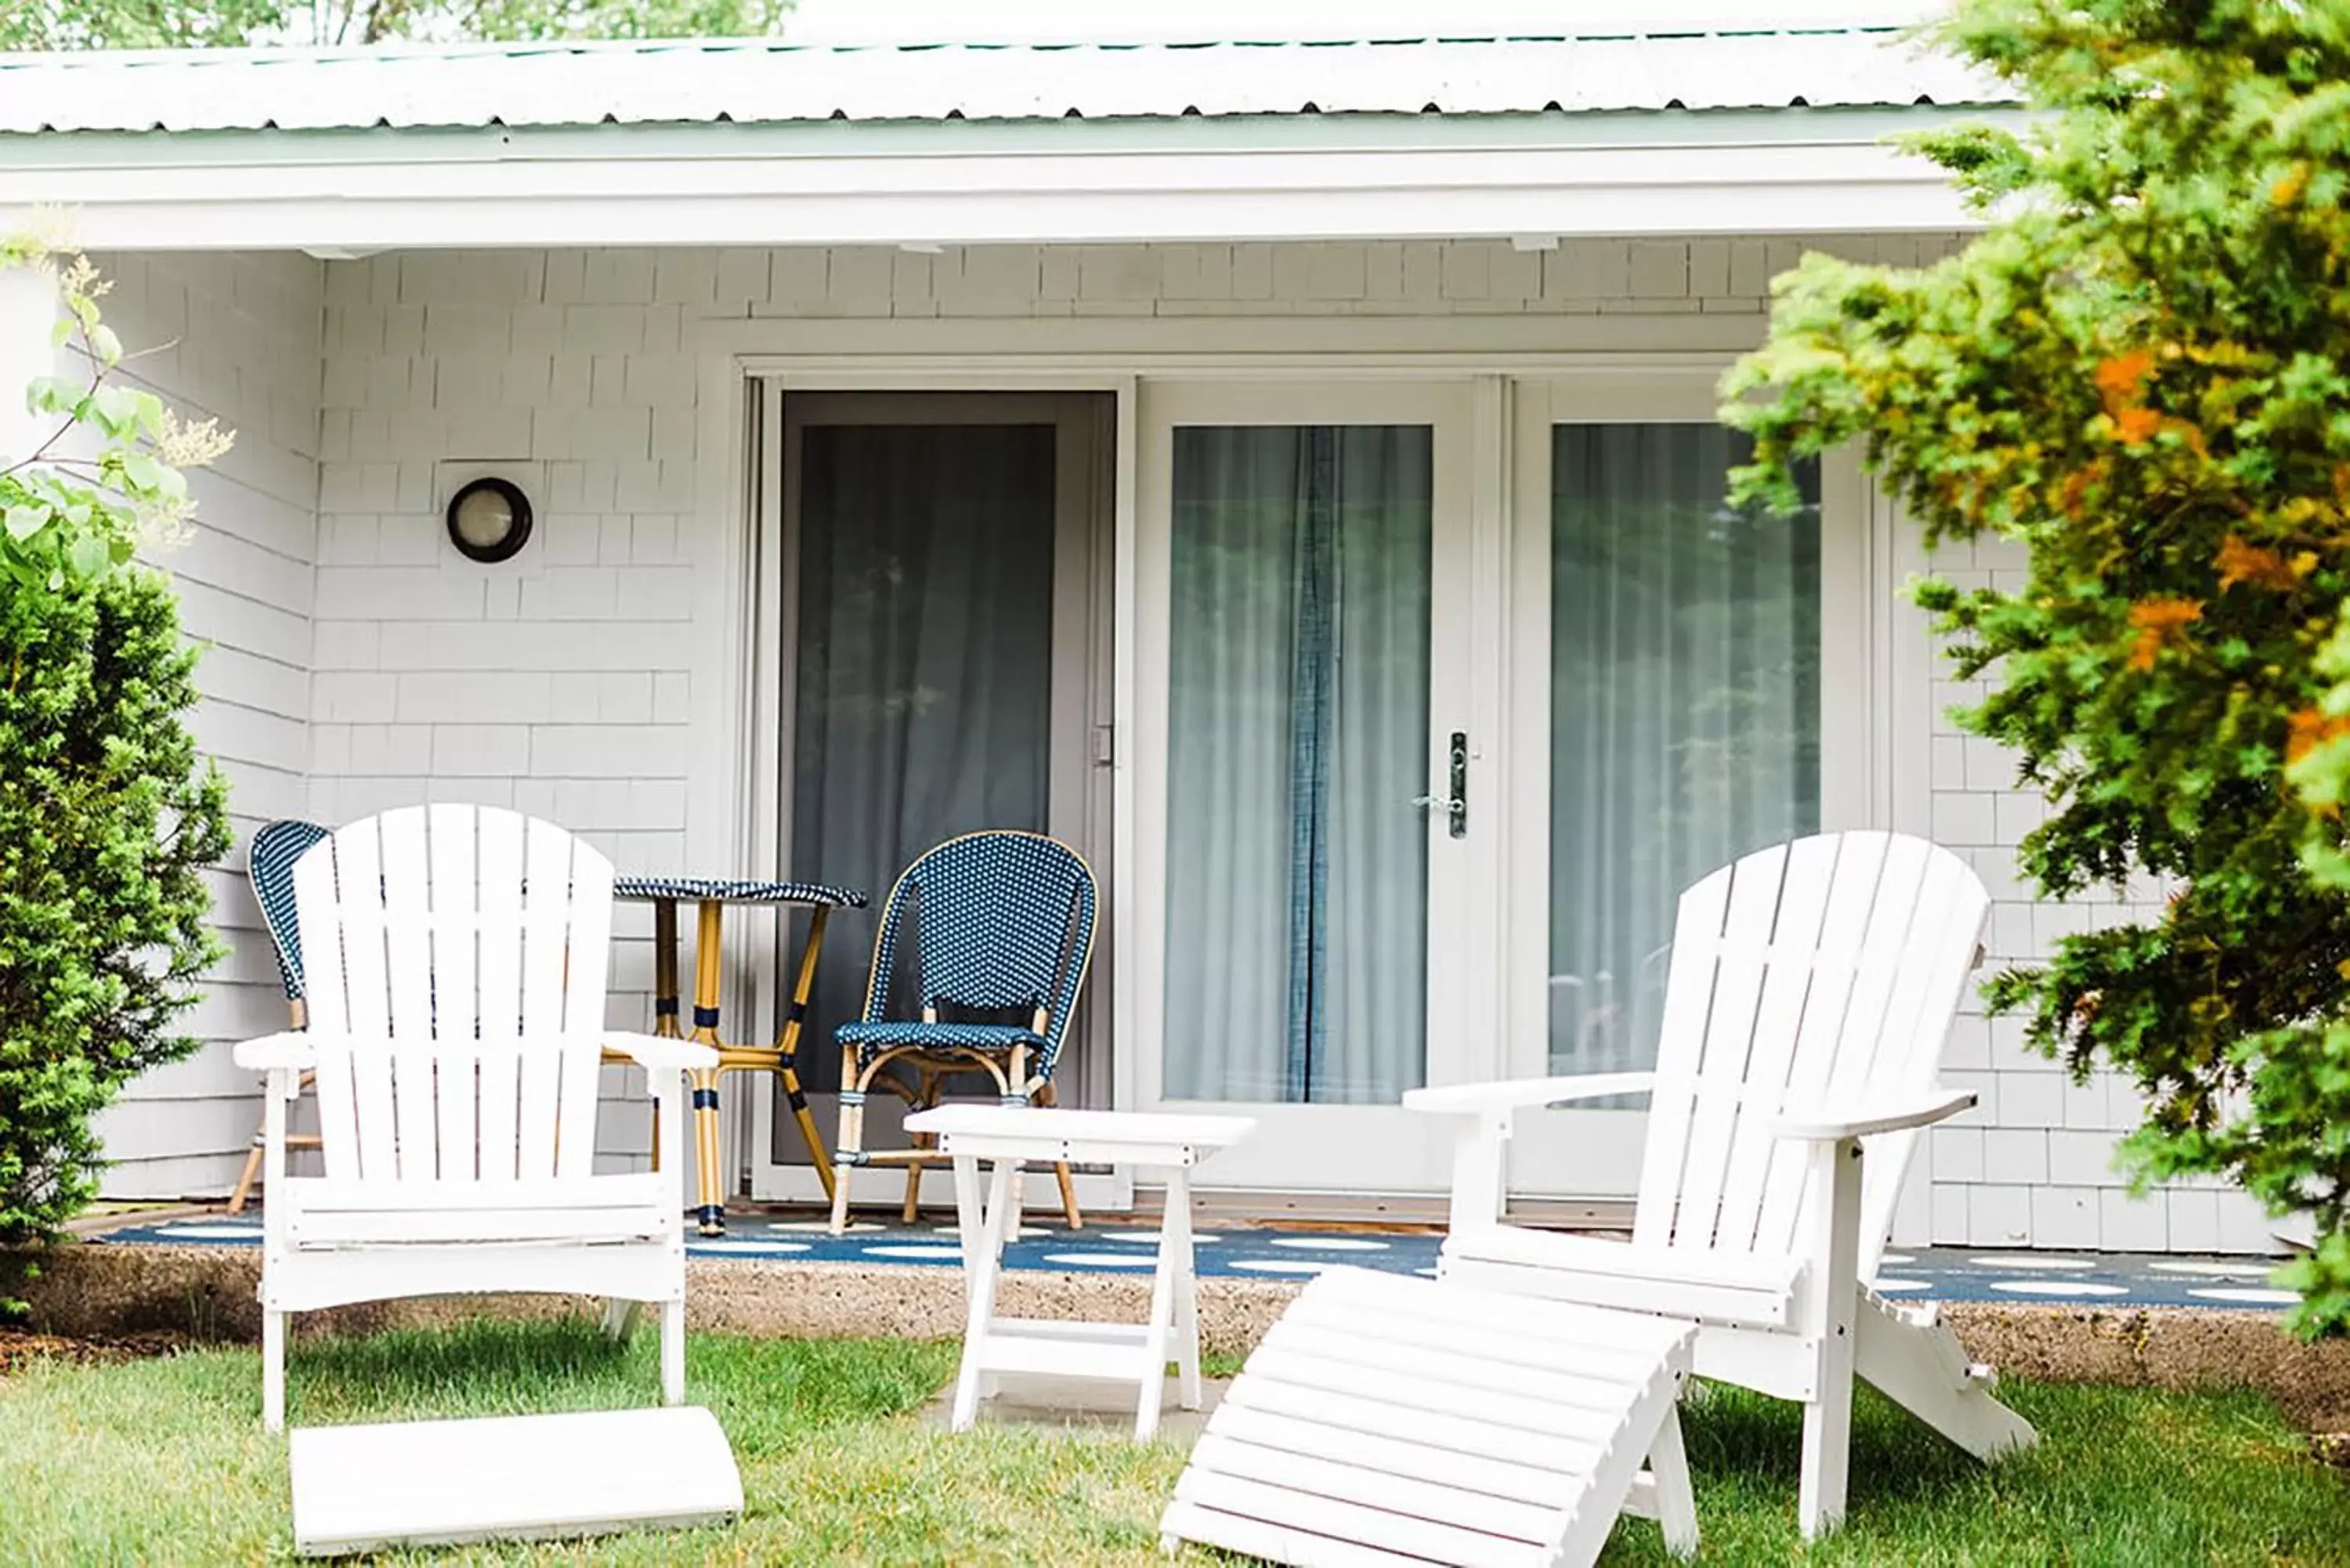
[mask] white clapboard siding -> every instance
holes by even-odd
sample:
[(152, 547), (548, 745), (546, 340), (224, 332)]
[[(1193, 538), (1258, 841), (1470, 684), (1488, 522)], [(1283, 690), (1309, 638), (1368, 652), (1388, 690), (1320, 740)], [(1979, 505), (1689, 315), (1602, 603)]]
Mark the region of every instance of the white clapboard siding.
[(199, 507), (186, 539), (148, 552), (152, 563), (172, 574), (185, 636), (203, 646), (192, 732), (228, 780), (236, 843), (212, 876), (215, 922), (233, 956), (206, 975), (203, 1001), (179, 1020), (178, 1029), (222, 1049), (203, 1053), (215, 1069), (201, 1080), (161, 1067), (126, 1085), (120, 1103), (99, 1122), (108, 1163), (101, 1191), (109, 1198), (151, 1199), (226, 1194), (245, 1156), (261, 1107), (254, 1075), (227, 1072), (227, 1046), (285, 1018), (283, 992), (242, 878), (245, 841), (257, 822), (302, 812), (307, 793), (311, 613), (318, 475), (324, 265), (298, 254), (110, 254), (95, 258), (111, 286), (102, 306), (129, 351), (114, 378), (155, 392), (190, 420), (215, 419), (237, 439), (220, 462), (188, 474)]
[[(1679, 905), (1638, 1198), (1630, 1242), (1555, 1234), (1498, 1222), (1508, 1111), (1575, 1098), (1572, 1078), (1413, 1092), (1407, 1104), (1478, 1119), (1461, 1146), (1443, 1278), (1509, 1295), (1589, 1304), (1697, 1322), (1696, 1370), (1807, 1404), (1799, 1521), (1807, 1537), (1830, 1528), (1845, 1511), (1851, 1381), (1856, 1372), (1969, 1451), (1987, 1458), (2033, 1441), (2032, 1428), (1991, 1397), (1988, 1370), (1971, 1366), (1937, 1322), (1885, 1311), (1862, 1283), (1875, 1275), (1918, 1130), (1966, 1108), (1972, 1094), (1937, 1089), (1939, 1059), (1978, 955), (1990, 898), (1975, 873), (1952, 852), (1908, 836), (1859, 832), (1817, 836), (1754, 852), (1690, 887)], [(1622, 1092), (1620, 1074), (1579, 1093)]]
[[(1659, 1318), (1514, 1300), (1454, 1284), (1335, 1269), (1311, 1282), (1255, 1349), (1197, 1443), (1160, 1527), (1163, 1534), (1296, 1564), (1432, 1563), (1471, 1565), (1585, 1564), (1595, 1559), (1621, 1511), (1661, 1515), (1669, 1544), (1683, 1554), (1695, 1548), (1695, 1521), (1674, 1407), (1690, 1366), (1694, 1329)], [(1658, 1463), (1646, 1487), (1635, 1489), (1651, 1452)]]
[[(494, 808), (442, 805), (396, 809), (339, 828), (302, 856), (293, 872), (310, 1011), (307, 1033), (250, 1046), (247, 1059), (272, 1071), (265, 1235), (265, 1413), (273, 1426), (283, 1419), (283, 1315), (348, 1301), (491, 1289), (581, 1292), (661, 1304), (663, 1395), (673, 1405), (682, 1397), (683, 1224), (672, 1181), (657, 1173), (595, 1175), (598, 1099), (605, 1046), (667, 1053), (668, 1068), (647, 1075), (660, 1099), (665, 1148), (683, 1149), (680, 1064), (703, 1048), (610, 1034), (604, 1023), (613, 867), (598, 851), (553, 825)], [(297, 1083), (288, 1049), (315, 1067), (324, 1177), (285, 1176), (283, 1106)]]

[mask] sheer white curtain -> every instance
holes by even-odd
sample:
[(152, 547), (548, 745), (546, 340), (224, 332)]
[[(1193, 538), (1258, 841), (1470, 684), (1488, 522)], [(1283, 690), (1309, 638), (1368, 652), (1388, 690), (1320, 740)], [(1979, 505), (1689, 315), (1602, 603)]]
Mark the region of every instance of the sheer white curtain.
[(1429, 652), (1432, 530), (1432, 435), (1425, 427), (1185, 427), (1175, 433), (1173, 470), (1165, 1095), (1179, 1099), (1388, 1104), (1424, 1077), (1426, 825), (1411, 800), (1428, 792)]
[(792, 876), (868, 890), (872, 907), (832, 916), (801, 1061), (810, 1088), (837, 1087), (831, 1029), (861, 1009), (875, 921), (887, 891), (910, 860), (945, 837), (984, 828), (1043, 829), (1046, 826), (1055, 526), (1055, 430), (1050, 425), (808, 425), (801, 434), (796, 655), (792, 744)]
[(1689, 423), (1564, 424), (1554, 429), (1550, 1026), (1555, 1071), (1618, 1071), (1653, 1064), (1676, 901), (1683, 887), (1746, 851), (1817, 829), (1820, 758), (1820, 544), (1816, 472), (1800, 475), (1805, 504), (1789, 516), (1735, 512), (1723, 504), (1728, 471), (1746, 457), (1745, 439), (1718, 426)]

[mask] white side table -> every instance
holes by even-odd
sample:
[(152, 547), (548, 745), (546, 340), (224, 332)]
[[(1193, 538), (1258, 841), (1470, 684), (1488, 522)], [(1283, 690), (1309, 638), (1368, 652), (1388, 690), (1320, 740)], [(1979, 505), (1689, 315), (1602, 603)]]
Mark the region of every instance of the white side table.
[[(1133, 1382), (1139, 1390), (1134, 1437), (1148, 1441), (1159, 1425), (1167, 1363), (1178, 1363), (1181, 1407), (1198, 1409), (1201, 1395), (1189, 1173), (1201, 1159), (1248, 1137), (1255, 1124), (1247, 1117), (1149, 1114), (955, 1104), (920, 1113), (904, 1122), (909, 1132), (934, 1134), (952, 1163), (967, 1284), (967, 1327), (952, 1414), (953, 1430), (972, 1426), (985, 1375), (1010, 1372)], [(1163, 1172), (1167, 1187), (1149, 1320), (1141, 1324), (997, 1318), (993, 1303), (1005, 1240), (1020, 1223), (1018, 1171), (1024, 1163), (1060, 1161), (1135, 1168)], [(993, 1165), (983, 1202), (980, 1161)]]

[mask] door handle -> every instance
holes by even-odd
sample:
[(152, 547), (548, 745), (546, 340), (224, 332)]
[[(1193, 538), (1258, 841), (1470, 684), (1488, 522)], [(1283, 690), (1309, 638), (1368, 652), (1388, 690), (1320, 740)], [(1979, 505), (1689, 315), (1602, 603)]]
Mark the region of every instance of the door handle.
[(1448, 753), (1449, 794), (1442, 796), (1429, 794), (1414, 797), (1410, 804), (1424, 810), (1442, 809), (1446, 814), (1449, 836), (1458, 839), (1465, 836), (1469, 808), (1467, 794), (1468, 740), (1464, 731), (1451, 733)]

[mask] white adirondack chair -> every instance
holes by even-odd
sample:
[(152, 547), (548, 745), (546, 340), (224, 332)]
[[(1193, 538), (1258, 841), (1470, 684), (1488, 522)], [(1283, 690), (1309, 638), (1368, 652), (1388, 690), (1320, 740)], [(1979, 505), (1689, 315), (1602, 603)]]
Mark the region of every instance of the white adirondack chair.
[[(1833, 1527), (1846, 1510), (1851, 1386), (1855, 1373), (1962, 1448), (1985, 1459), (2034, 1441), (2033, 1428), (1991, 1397), (1992, 1373), (1970, 1363), (1929, 1307), (1900, 1307), (1870, 1290), (1918, 1130), (1970, 1107), (1973, 1095), (1936, 1086), (1938, 1058), (1978, 954), (1989, 895), (1958, 856), (1913, 837), (1858, 832), (1817, 836), (1753, 853), (1689, 888), (1679, 901), (1657, 1071), (1440, 1087), (1407, 1094), (1408, 1106), (1461, 1117), (1441, 1276), (1485, 1289), (1697, 1320), (1696, 1373), (1805, 1404), (1799, 1516), (1806, 1538)], [(1506, 1144), (1515, 1109), (1642, 1092), (1652, 1097), (1631, 1242), (1537, 1231), (1503, 1222)]]
[[(593, 1173), (600, 1053), (608, 1045), (649, 1069), (662, 1150), (683, 1149), (683, 1070), (716, 1065), (710, 1047), (604, 1028), (613, 869), (606, 857), (556, 826), (498, 810), (450, 804), (393, 811), (345, 826), (303, 855), (293, 874), (309, 992), (309, 1029), (238, 1045), (238, 1065), (266, 1073), (263, 1303), (265, 1427), (283, 1428), (286, 1314), (365, 1300), (490, 1292), (576, 1293), (609, 1298), (608, 1328), (625, 1334), (639, 1303), (660, 1305), (663, 1401), (683, 1400), (684, 1220), (674, 1172)], [(306, 1069), (316, 1072), (325, 1175), (286, 1176), (286, 1110)]]

